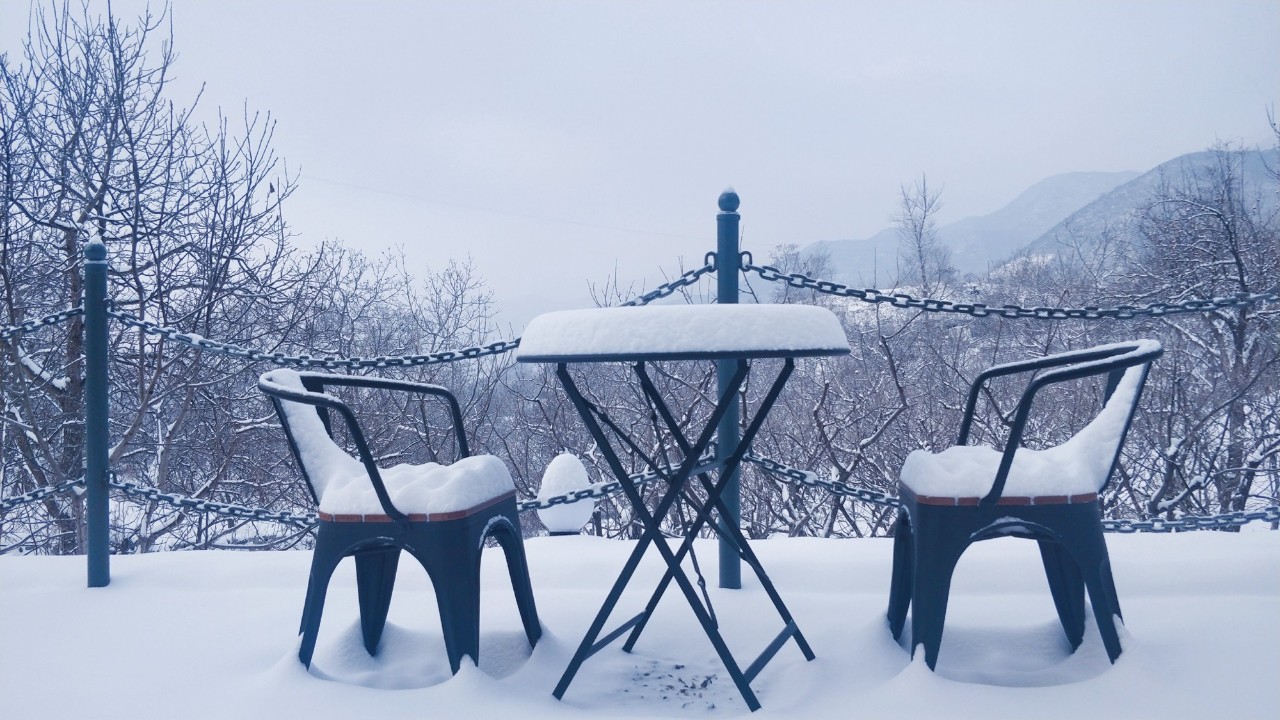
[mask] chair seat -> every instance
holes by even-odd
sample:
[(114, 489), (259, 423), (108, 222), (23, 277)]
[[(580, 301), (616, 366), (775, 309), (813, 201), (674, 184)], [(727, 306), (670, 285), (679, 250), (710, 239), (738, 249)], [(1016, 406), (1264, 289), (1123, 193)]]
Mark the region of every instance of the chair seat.
[[(404, 516), (410, 522), (441, 522), (462, 519), (488, 510), (505, 501), (516, 497), (516, 491), (512, 491), (475, 506), (458, 511), (426, 513), (409, 513)], [(320, 521), (343, 523), (353, 522), (360, 523), (388, 523), (395, 522), (393, 518), (385, 513), (377, 514), (334, 514), (321, 511), (316, 514)]]
[[(514, 495), (514, 484), (504, 462), (492, 455), (477, 455), (461, 459), (450, 465), (428, 463), (421, 465), (403, 464), (379, 470), (393, 505), (412, 519), (433, 520), (454, 519), (471, 514)], [(379, 522), (378, 517), (387, 517), (363, 466), (356, 462), (347, 473), (331, 474), (326, 480), (319, 504), (320, 517), (364, 518), (368, 522)]]
[[(996, 506), (1034, 506), (1095, 503), (1099, 497), (1096, 493), (1069, 495), (1011, 496), (1004, 495), (996, 502)], [(977, 496), (959, 497), (918, 495), (904, 485), (900, 489), (902, 495), (921, 505), (954, 507), (979, 506), (981, 497)]]

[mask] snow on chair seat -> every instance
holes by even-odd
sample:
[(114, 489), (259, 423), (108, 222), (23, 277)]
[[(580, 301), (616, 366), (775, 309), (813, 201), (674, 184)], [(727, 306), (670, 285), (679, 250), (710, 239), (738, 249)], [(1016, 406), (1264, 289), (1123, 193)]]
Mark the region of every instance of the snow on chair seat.
[[(460, 459), (449, 465), (430, 463), (420, 465), (404, 464), (380, 469), (380, 474), (392, 503), (411, 520), (434, 521), (461, 517), (515, 496), (514, 484), (504, 463), (493, 455), (477, 455)], [(362, 466), (359, 473), (349, 478), (339, 478), (327, 486), (319, 504), (319, 514), (322, 520), (327, 515), (337, 518), (350, 516), (371, 518), (386, 517), (366, 472)]]

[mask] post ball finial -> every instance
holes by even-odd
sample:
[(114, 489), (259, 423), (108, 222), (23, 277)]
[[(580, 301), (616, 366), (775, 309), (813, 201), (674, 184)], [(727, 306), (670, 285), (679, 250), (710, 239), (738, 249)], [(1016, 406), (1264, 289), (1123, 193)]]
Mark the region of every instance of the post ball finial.
[(736, 212), (740, 204), (740, 200), (738, 195), (732, 187), (728, 187), (719, 197), (718, 202), (719, 207), (722, 212)]
[(105, 244), (97, 237), (85, 244), (84, 251), (85, 260), (94, 261), (106, 261), (107, 251)]

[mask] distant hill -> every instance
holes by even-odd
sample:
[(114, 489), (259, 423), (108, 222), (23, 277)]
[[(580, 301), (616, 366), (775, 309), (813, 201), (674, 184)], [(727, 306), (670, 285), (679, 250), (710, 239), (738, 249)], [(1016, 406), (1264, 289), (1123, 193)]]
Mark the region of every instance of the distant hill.
[[(1076, 172), (1057, 175), (1036, 183), (999, 210), (986, 215), (966, 218), (938, 227), (939, 240), (951, 250), (952, 263), (960, 273), (984, 273), (990, 266), (1009, 257), (1062, 222), (1066, 217), (1140, 175), (1136, 172)], [(833, 279), (852, 285), (878, 285), (893, 280), (895, 273), (898, 240), (896, 228), (889, 227), (866, 239), (821, 241), (804, 249), (808, 254), (823, 249), (829, 252), (834, 266)]]
[[(1096, 238), (1108, 227), (1116, 228), (1124, 224), (1136, 210), (1148, 202), (1163, 180), (1176, 184), (1183, 174), (1207, 170), (1216, 162), (1214, 152), (1204, 151), (1181, 156), (1165, 163), (1113, 189), (1071, 213), (1017, 253), (1018, 256), (1032, 255), (1051, 256), (1059, 250), (1063, 241), (1072, 233), (1081, 238)], [(1268, 174), (1268, 168), (1280, 168), (1280, 152), (1274, 149), (1266, 151), (1236, 151), (1241, 159), (1240, 171), (1246, 186), (1256, 190), (1267, 187), (1266, 182), (1275, 183)], [(1278, 202), (1275, 192), (1261, 194), (1263, 202)]]
[(832, 269), (830, 276), (834, 281), (857, 286), (875, 286), (884, 283), (885, 279), (893, 277), (897, 253), (897, 237), (895, 228), (888, 228), (866, 239), (852, 240), (819, 241), (803, 249), (802, 253), (811, 254), (824, 250), (830, 254)]

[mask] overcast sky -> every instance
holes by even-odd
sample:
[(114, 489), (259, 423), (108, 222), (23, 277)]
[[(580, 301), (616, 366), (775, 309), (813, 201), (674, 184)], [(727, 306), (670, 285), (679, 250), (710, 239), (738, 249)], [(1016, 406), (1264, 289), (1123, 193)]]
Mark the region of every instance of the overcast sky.
[[(1036, 181), (1063, 172), (1139, 170), (1221, 141), (1269, 145), (1266, 113), (1280, 94), (1280, 0), (997, 2), (317, 2), (313, 0), (175, 0), (173, 23), (178, 60), (172, 98), (186, 103), (204, 82), (203, 109), (270, 110), (279, 122), (275, 144), (301, 182), (285, 218), (306, 244), (332, 237), (374, 252), (400, 242), (418, 273), (470, 255), (516, 330), (537, 311), (589, 304), (587, 281), (603, 282), (616, 266), (622, 279), (649, 287), (713, 249), (717, 195), (730, 184), (741, 194), (745, 247), (762, 257), (776, 244), (869, 236), (889, 224), (899, 187), (924, 174), (943, 189), (943, 222), (994, 211)], [(27, 0), (0, 0), (0, 46), (15, 61), (27, 23)], [(117, 15), (134, 16), (142, 3), (115, 1)]]

